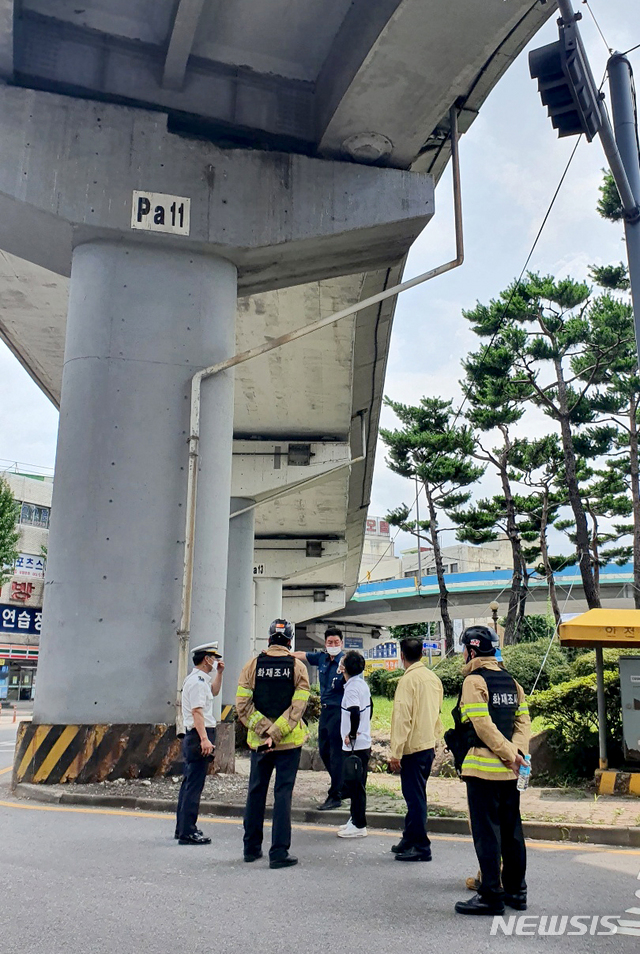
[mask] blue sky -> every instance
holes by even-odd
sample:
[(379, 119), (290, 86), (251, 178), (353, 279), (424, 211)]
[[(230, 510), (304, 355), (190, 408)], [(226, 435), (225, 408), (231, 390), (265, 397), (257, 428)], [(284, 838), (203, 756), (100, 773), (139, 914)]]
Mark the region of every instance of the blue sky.
[[(385, 392), (394, 399), (416, 403), (423, 394), (459, 399), (460, 360), (478, 344), (462, 316), (462, 310), (497, 295), (521, 270), (573, 146), (574, 139), (558, 140), (529, 76), (526, 50), (492, 93), (475, 123), (461, 142), (466, 261), (460, 269), (401, 296), (397, 308)], [(595, 210), (604, 159), (600, 144), (583, 142), (530, 266), (535, 270), (585, 279), (589, 265), (621, 261), (625, 255), (621, 228), (601, 220)], [(0, 343), (0, 459), (47, 467), (54, 464), (58, 414), (5, 346)], [(406, 278), (454, 257), (450, 175), (445, 175), (437, 190), (436, 217), (415, 244), (407, 265)], [(589, 0), (612, 49), (626, 50), (640, 42), (640, 4), (635, 0)], [(407, 482), (389, 472), (384, 463), (384, 450), (379, 446), (370, 512), (376, 516), (414, 497)], [(603, 76), (608, 52), (592, 21), (586, 6), (573, 1), (583, 11), (582, 32), (598, 81)], [(557, 32), (554, 17), (532, 42), (533, 47), (555, 40)], [(640, 49), (629, 55), (640, 76)], [(400, 534), (398, 548), (410, 545), (412, 540)], [(531, 429), (540, 429), (548, 424), (532, 418)], [(385, 410), (382, 423), (391, 426), (394, 418)], [(491, 478), (486, 479), (484, 490), (492, 490)]]

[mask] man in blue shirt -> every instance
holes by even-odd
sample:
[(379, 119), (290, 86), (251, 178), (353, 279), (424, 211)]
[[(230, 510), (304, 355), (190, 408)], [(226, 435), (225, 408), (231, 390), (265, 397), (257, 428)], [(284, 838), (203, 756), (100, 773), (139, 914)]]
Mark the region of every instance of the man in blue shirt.
[(321, 700), (321, 713), (319, 723), (318, 741), (319, 753), (331, 780), (327, 798), (323, 804), (319, 806), (319, 810), (327, 810), (341, 808), (342, 760), (341, 707), (345, 683), (343, 676), (337, 672), (343, 653), (343, 643), (342, 632), (336, 627), (329, 627), (325, 632), (325, 652), (294, 652), (294, 656), (318, 668)]

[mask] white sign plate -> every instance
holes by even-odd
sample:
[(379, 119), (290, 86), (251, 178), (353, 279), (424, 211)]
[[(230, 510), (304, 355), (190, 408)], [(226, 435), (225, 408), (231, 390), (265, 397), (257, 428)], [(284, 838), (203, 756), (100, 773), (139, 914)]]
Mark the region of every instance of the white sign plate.
[(150, 192), (145, 192), (133, 190), (132, 202), (131, 228), (150, 231), (186, 235), (190, 235), (190, 198)]

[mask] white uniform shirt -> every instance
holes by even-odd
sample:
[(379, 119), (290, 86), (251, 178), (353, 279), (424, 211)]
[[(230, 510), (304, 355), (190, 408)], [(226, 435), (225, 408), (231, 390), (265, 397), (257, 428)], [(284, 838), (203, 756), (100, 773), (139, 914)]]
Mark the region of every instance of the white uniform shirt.
[(203, 709), (204, 723), (205, 727), (216, 727), (216, 721), (213, 715), (213, 697), (211, 689), (212, 674), (207, 674), (195, 667), (184, 681), (181, 698), (183, 719), (186, 731), (194, 728), (193, 708), (199, 708)]
[(371, 745), (371, 696), (369, 688), (362, 675), (358, 675), (348, 679), (345, 686), (341, 707), (341, 728), (342, 746), (344, 751), (351, 751), (351, 743), (345, 745), (345, 739), (351, 730), (351, 715), (348, 710), (352, 707), (357, 706), (360, 712), (360, 721), (354, 746), (355, 750), (369, 749)]

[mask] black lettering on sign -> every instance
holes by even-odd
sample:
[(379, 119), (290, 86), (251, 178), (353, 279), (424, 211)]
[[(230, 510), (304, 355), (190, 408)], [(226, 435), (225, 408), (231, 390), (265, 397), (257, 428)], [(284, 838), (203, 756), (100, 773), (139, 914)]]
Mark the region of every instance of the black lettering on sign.
[(138, 200), (137, 211), (137, 221), (141, 222), (144, 216), (148, 215), (150, 211), (151, 206), (148, 198), (144, 197), (140, 197)]
[(168, 195), (163, 193), (134, 191), (132, 196), (131, 215), (131, 228), (149, 231), (154, 231), (186, 235), (190, 234), (190, 199), (186, 197)]

